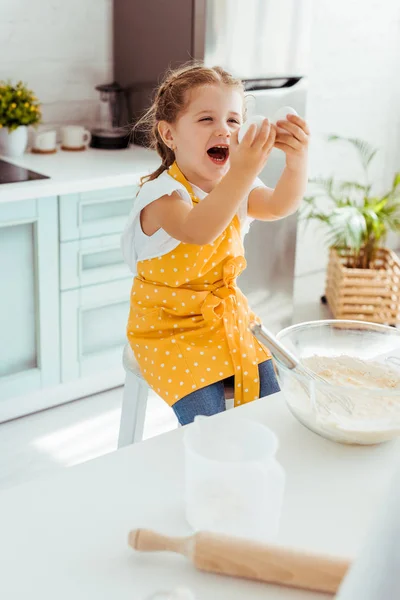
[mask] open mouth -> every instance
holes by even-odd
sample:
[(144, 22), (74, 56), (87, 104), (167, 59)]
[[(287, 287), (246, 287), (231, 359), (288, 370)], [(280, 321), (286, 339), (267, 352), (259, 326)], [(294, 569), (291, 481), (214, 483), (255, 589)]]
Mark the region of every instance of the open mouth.
[(229, 156), (229, 146), (223, 145), (217, 145), (207, 149), (207, 153), (211, 160), (216, 164), (222, 165), (228, 160)]

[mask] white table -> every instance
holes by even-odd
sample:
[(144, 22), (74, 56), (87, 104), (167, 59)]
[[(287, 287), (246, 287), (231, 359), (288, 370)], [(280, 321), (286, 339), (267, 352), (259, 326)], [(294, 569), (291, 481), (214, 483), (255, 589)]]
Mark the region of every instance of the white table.
[[(198, 600), (321, 600), (327, 596), (199, 573), (183, 558), (173, 555), (139, 555), (128, 549), (126, 540), (129, 529), (144, 526), (174, 535), (190, 533), (183, 517), (183, 453), (181, 429), (67, 470), (58, 476), (14, 488), (0, 494), (0, 597), (6, 600), (141, 600), (158, 589), (185, 585), (195, 590)], [(368, 448), (342, 446), (325, 441), (302, 427), (288, 412), (281, 393), (214, 418), (253, 418), (271, 427), (280, 437), (279, 459), (287, 473), (287, 487), (279, 542), (316, 551), (350, 555), (357, 551), (375, 508), (385, 489), (400, 445), (393, 443)]]

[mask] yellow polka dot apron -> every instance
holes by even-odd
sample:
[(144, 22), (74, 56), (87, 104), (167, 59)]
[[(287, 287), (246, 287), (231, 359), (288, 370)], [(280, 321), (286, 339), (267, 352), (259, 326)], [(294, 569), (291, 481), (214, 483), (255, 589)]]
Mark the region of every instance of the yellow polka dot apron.
[[(258, 364), (271, 358), (269, 352), (253, 335), (248, 329), (249, 321), (257, 318), (250, 310), (246, 299), (236, 284), (236, 279), (246, 267), (239, 219), (236, 215), (230, 224), (213, 243), (202, 246), (182, 243), (172, 251), (162, 256), (137, 262), (137, 274), (133, 283), (127, 333), (128, 339), (145, 380), (170, 406), (193, 391), (234, 375), (235, 387), (234, 398), (236, 406), (259, 398), (259, 383)], [(185, 186), (195, 204), (199, 201), (175, 162), (169, 169), (169, 174)]]

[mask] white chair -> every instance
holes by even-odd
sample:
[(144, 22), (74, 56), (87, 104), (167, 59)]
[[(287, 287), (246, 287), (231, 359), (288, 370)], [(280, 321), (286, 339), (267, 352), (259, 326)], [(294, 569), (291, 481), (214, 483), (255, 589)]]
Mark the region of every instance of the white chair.
[[(126, 344), (123, 351), (123, 364), (126, 374), (123, 396), (119, 435), (118, 442), (118, 449), (136, 442), (142, 441), (148, 399), (149, 387), (141, 374), (139, 367), (132, 350), (129, 344)], [(226, 400), (232, 400), (234, 395), (234, 389), (227, 386), (225, 389), (225, 396)]]
[(143, 378), (141, 374), (140, 369), (129, 344), (126, 344), (123, 351), (123, 366), (126, 372), (121, 415), (118, 443), (118, 448), (137, 442), (142, 440), (148, 398), (149, 386)]

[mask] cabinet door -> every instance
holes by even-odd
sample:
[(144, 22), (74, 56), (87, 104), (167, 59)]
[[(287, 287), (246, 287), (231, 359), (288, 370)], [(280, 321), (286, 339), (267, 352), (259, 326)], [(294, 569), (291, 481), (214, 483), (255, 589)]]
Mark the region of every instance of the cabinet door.
[(40, 388), (58, 384), (60, 368), (59, 355), (58, 222), (56, 197), (0, 204), (0, 340), (0, 401), (2, 401)]
[(138, 186), (125, 186), (125, 187), (85, 192), (60, 196), (60, 241), (68, 241), (99, 236), (116, 233), (120, 234), (124, 227), (138, 189)]
[(108, 282), (129, 277), (130, 273), (129, 269), (124, 262), (120, 246), (120, 235), (110, 235), (101, 237), (60, 243), (60, 272), (61, 290), (67, 290), (82, 286), (92, 285), (98, 283)]
[(126, 326), (128, 318), (132, 278), (124, 280), (61, 292), (61, 347), (62, 381), (65, 382), (116, 367), (121, 365), (123, 347), (126, 342)]

